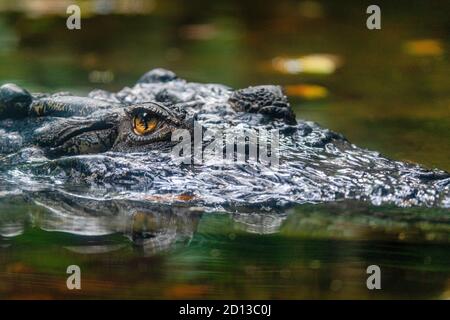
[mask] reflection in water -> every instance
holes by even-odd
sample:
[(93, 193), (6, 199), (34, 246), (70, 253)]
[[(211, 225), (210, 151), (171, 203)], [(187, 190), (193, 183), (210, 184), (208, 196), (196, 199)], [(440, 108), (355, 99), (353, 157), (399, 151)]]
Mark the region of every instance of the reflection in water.
[[(192, 237), (202, 212), (199, 208), (173, 207), (168, 205), (120, 200), (101, 201), (72, 195), (67, 193), (60, 193), (38, 192), (26, 198), (42, 210), (30, 210), (27, 214), (19, 215), (0, 215), (0, 234), (4, 237), (13, 237), (21, 235), (25, 230), (25, 226), (30, 223), (36, 228), (51, 232), (61, 232), (88, 237), (96, 237), (114, 234), (120, 234), (130, 239), (134, 245), (142, 248), (148, 254), (159, 252), (169, 248), (176, 242), (189, 241)], [(88, 244), (82, 248), (76, 247), (69, 247), (74, 251), (85, 253), (95, 253), (106, 252), (122, 248), (122, 246), (101, 245), (94, 241), (92, 245)], [(14, 206), (14, 203), (20, 203), (24, 200), (19, 197), (7, 200), (6, 207), (4, 202), (0, 205), (0, 211), (5, 212), (10, 211), (9, 206)]]
[[(114, 234), (120, 234), (127, 238), (136, 246), (143, 247), (147, 253), (159, 252), (168, 249), (177, 242), (189, 243), (196, 231), (198, 223), (205, 212), (204, 208), (145, 201), (121, 200), (104, 200), (92, 199), (60, 191), (48, 192), (41, 191), (27, 195), (25, 200), (34, 204), (23, 205), (24, 198), (20, 196), (0, 199), (0, 212), (9, 213), (0, 215), (0, 235), (6, 238), (19, 236), (24, 233), (27, 225), (31, 223), (32, 227), (51, 232), (62, 232), (87, 237), (99, 237)], [(219, 215), (227, 215), (233, 222), (233, 228), (249, 233), (264, 235), (280, 233), (312, 238), (337, 239), (368, 239), (379, 240), (394, 239), (414, 241), (450, 242), (450, 217), (447, 209), (431, 209), (415, 208), (377, 207), (354, 201), (344, 201), (330, 204), (296, 206), (284, 213), (279, 213), (272, 210), (258, 212), (248, 208), (242, 207), (231, 213), (215, 213)], [(19, 215), (14, 208), (21, 207)]]
[[(20, 196), (0, 198), (0, 282), (0, 296), (30, 297), (22, 289), (27, 280), (34, 290), (52, 297), (71, 297), (61, 286), (65, 283), (65, 268), (70, 264), (81, 264), (86, 283), (81, 295), (85, 297), (221, 298), (335, 298), (446, 297), (450, 275), (448, 250), (450, 229), (450, 218), (446, 209), (403, 209), (371, 206), (357, 202), (296, 206), (284, 213), (244, 210), (228, 213), (208, 213), (197, 207), (127, 200), (94, 200), (65, 193), (36, 192), (27, 195), (27, 202)], [(365, 287), (365, 268), (371, 264), (380, 265), (383, 271), (383, 292), (369, 292)], [(134, 288), (124, 294), (123, 287)], [(45, 258), (35, 256), (45, 252)], [(426, 273), (426, 281), (421, 277)]]

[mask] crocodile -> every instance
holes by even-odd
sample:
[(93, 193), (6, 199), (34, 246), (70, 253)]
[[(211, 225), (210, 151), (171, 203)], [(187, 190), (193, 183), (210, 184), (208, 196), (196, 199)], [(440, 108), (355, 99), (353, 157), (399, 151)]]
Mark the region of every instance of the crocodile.
[[(450, 174), (442, 170), (426, 168), (417, 164), (392, 160), (378, 153), (354, 145), (341, 134), (326, 129), (311, 121), (298, 119), (279, 85), (259, 85), (236, 90), (224, 85), (189, 82), (166, 69), (153, 69), (144, 74), (134, 85), (116, 92), (94, 89), (85, 98), (66, 92), (52, 94), (32, 93), (14, 84), (5, 84), (0, 87), (0, 194), (11, 194), (50, 191), (83, 195), (93, 199), (129, 199), (172, 204), (182, 202), (219, 210), (253, 207), (273, 211), (297, 203), (316, 203), (355, 200), (377, 205), (386, 204), (401, 206), (450, 207)], [(245, 157), (244, 161), (182, 163), (173, 157), (173, 149), (180, 142), (173, 137), (179, 130), (194, 133), (196, 124), (202, 125), (201, 133), (215, 131), (229, 133), (275, 131), (279, 134), (275, 151), (280, 155), (277, 167), (260, 161), (249, 161), (249, 138), (244, 143)], [(211, 140), (202, 141), (202, 152)]]

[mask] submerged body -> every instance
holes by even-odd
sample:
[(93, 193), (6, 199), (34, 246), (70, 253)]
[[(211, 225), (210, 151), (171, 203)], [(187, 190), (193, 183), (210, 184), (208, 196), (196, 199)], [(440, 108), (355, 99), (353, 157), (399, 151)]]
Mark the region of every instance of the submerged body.
[[(338, 134), (310, 122), (296, 119), (285, 96), (277, 86), (261, 86), (235, 90), (222, 85), (192, 83), (178, 78), (170, 71), (156, 69), (147, 73), (133, 86), (114, 93), (98, 90), (93, 91), (86, 97), (78, 97), (65, 93), (53, 95), (31, 94), (14, 85), (3, 86), (0, 91), (0, 192), (13, 193), (32, 190), (51, 190), (87, 194), (91, 197), (137, 199), (162, 202), (187, 201), (212, 208), (255, 207), (271, 209), (293, 203), (338, 201), (344, 199), (368, 201), (374, 204), (390, 203), (401, 206), (450, 206), (450, 174), (440, 170), (428, 170), (418, 165), (390, 160), (374, 152), (357, 147)], [(191, 130), (195, 120), (208, 130), (234, 131), (244, 129), (277, 129), (280, 133), (279, 149), (280, 153), (279, 165), (275, 168), (262, 163), (222, 163), (208, 162), (190, 165), (179, 164), (171, 158), (172, 134), (179, 129)]]

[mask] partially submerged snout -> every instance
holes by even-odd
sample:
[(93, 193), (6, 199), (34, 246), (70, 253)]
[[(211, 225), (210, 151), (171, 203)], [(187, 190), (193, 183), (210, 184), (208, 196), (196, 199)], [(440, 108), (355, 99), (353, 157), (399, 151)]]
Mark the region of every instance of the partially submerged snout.
[(151, 101), (130, 105), (126, 102), (121, 103), (95, 98), (75, 96), (68, 93), (46, 94), (32, 94), (16, 85), (12, 84), (6, 84), (0, 87), (0, 120), (11, 118), (18, 121), (14, 124), (6, 120), (9, 131), (21, 133), (26, 137), (26, 142), (22, 145), (31, 145), (41, 147), (48, 156), (54, 157), (74, 155), (103, 153), (109, 150), (123, 152), (144, 152), (151, 149), (163, 149), (172, 146), (171, 135), (176, 129), (191, 129), (191, 124), (186, 118), (185, 110), (180, 106), (166, 105)]
[(11, 118), (22, 118), (26, 117), (29, 113), (30, 106), (33, 100), (31, 94), (26, 90), (14, 84), (9, 83), (1, 86), (0, 89), (0, 119)]
[(34, 144), (44, 148), (50, 156), (70, 155), (99, 153), (107, 151), (111, 149), (117, 137), (119, 123), (122, 111), (120, 109), (108, 112), (98, 112), (89, 117), (56, 118), (34, 132)]
[(32, 95), (26, 90), (14, 84), (9, 83), (0, 86), (0, 120), (8, 118), (17, 119), (32, 117), (52, 116), (59, 117), (84, 116), (88, 116), (93, 113), (100, 110), (106, 110), (120, 106), (119, 104), (86, 97), (75, 96), (68, 93), (62, 93), (51, 95), (42, 94)]

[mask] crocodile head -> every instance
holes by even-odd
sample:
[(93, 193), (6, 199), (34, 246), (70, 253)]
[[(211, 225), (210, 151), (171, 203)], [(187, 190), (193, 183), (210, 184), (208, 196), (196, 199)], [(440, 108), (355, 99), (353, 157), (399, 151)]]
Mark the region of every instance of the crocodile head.
[[(174, 203), (177, 195), (190, 195), (182, 200), (213, 207), (230, 208), (246, 205), (273, 208), (294, 203), (335, 201), (346, 199), (366, 201), (376, 204), (390, 203), (401, 206), (435, 206), (450, 207), (450, 173), (437, 169), (431, 170), (414, 164), (388, 159), (376, 152), (357, 147), (342, 136), (309, 121), (297, 120), (280, 86), (264, 85), (235, 90), (223, 85), (189, 82), (166, 70), (158, 69), (147, 72), (134, 86), (124, 88), (117, 93), (94, 89), (85, 98), (62, 92), (54, 94), (32, 94), (16, 85), (8, 84), (0, 87), (0, 194), (59, 189), (93, 197), (115, 196)], [(194, 132), (193, 155), (211, 152), (215, 158), (204, 157), (198, 162), (180, 163), (173, 146), (179, 129)], [(267, 143), (260, 143), (261, 132), (277, 131), (276, 152), (278, 161), (276, 166), (267, 165), (267, 157), (261, 162), (261, 146), (267, 151)], [(247, 132), (257, 132), (257, 151), (249, 162), (251, 140)], [(245, 157), (238, 158), (239, 147), (246, 152)], [(196, 144), (196, 135), (199, 131), (201, 136), (200, 144)], [(228, 154), (228, 145), (233, 157), (223, 158), (223, 154)], [(192, 125), (194, 118), (201, 128)]]
[(171, 135), (176, 129), (189, 129), (189, 123), (185, 118), (185, 114), (179, 110), (153, 102), (149, 102), (122, 108), (113, 108), (109, 110), (101, 110), (85, 117), (74, 117), (53, 119), (35, 131), (35, 144), (44, 147), (48, 155), (70, 155), (100, 153), (107, 151), (134, 152), (141, 152), (153, 149), (165, 149), (172, 146)]
[[(142, 152), (154, 149), (165, 149), (173, 145), (171, 141), (171, 136), (174, 131), (180, 129), (190, 129), (190, 121), (186, 119), (186, 114), (182, 109), (175, 106), (170, 107), (161, 103), (153, 102), (134, 104), (126, 107), (112, 103), (82, 97), (68, 96), (59, 96), (50, 98), (34, 97), (27, 91), (13, 84), (7, 84), (0, 87), (0, 117), (13, 119), (14, 126), (23, 128), (22, 140), (27, 144), (32, 144), (43, 149), (46, 155), (51, 157), (101, 153), (108, 151), (133, 152)], [(89, 109), (82, 112), (82, 108)]]

